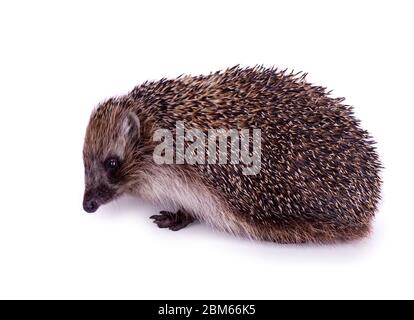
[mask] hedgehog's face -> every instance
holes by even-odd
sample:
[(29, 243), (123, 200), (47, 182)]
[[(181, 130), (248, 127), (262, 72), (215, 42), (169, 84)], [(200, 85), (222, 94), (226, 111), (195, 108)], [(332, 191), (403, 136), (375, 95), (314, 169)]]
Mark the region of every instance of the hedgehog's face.
[(135, 147), (138, 142), (140, 129), (139, 121), (136, 115), (129, 112), (122, 112), (114, 108), (109, 108), (109, 110), (102, 110), (100, 107), (92, 117), (88, 126), (83, 153), (85, 170), (85, 190), (83, 203), (83, 207), (86, 212), (95, 212), (101, 205), (109, 202), (122, 194), (126, 191), (133, 169), (131, 165), (134, 154)]

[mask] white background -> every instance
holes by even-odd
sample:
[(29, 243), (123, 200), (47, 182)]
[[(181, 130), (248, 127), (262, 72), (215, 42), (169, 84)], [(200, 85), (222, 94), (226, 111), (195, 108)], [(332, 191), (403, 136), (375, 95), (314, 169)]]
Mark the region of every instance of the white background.
[[(413, 33), (414, 29), (412, 1), (298, 1), (274, 2), (210, 1), (202, 3), (197, 1), (130, 1), (2, 1), (0, 5), (0, 165), (0, 298), (152, 298), (156, 299), (221, 298), (249, 299), (304, 298), (414, 298), (413, 153)], [(347, 97), (347, 103), (354, 105), (356, 114), (378, 142), (378, 149), (385, 166), (383, 196), (371, 238), (361, 242), (334, 246), (289, 246), (252, 242), (218, 233), (203, 225), (197, 224), (176, 233), (159, 229), (147, 218), (156, 211), (134, 199), (121, 199), (100, 209), (97, 214), (89, 215), (82, 211), (83, 179), (82, 144), (88, 118), (94, 106), (103, 99), (125, 93), (143, 81), (177, 76), (183, 73), (200, 74), (239, 64), (246, 66), (260, 64), (309, 72), (308, 81), (334, 89), (333, 95)]]

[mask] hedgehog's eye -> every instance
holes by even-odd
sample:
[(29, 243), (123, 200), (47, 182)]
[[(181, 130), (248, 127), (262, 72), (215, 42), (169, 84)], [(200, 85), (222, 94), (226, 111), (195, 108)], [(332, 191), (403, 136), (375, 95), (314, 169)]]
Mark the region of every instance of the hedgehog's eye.
[(104, 166), (105, 164), (105, 169), (110, 172), (114, 172), (118, 170), (120, 165), (120, 163), (119, 159), (115, 158), (109, 158), (105, 161)]

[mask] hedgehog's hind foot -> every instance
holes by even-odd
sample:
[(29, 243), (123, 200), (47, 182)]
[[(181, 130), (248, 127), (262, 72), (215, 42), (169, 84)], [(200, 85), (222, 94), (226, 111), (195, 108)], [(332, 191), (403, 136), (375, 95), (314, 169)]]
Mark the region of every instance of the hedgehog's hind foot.
[(149, 218), (154, 220), (152, 221), (160, 228), (168, 228), (173, 231), (177, 231), (184, 228), (191, 223), (195, 221), (193, 217), (187, 214), (180, 210), (178, 210), (177, 213), (166, 211), (161, 211), (159, 215), (154, 215)]

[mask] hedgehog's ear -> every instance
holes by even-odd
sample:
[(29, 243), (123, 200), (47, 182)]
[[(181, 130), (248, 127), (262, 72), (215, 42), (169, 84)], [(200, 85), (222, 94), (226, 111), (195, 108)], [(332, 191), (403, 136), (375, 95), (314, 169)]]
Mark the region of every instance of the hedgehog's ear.
[(135, 113), (131, 112), (128, 112), (125, 117), (123, 122), (122, 129), (123, 134), (126, 139), (135, 139), (139, 138), (140, 134), (140, 122), (138, 117)]

